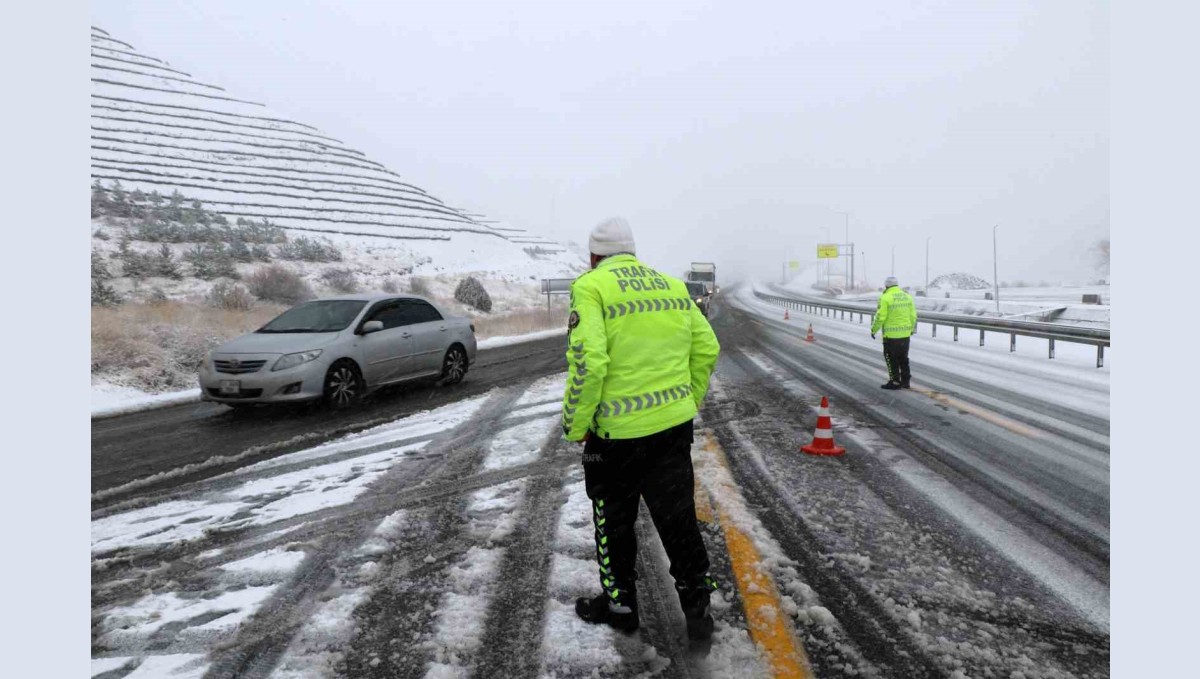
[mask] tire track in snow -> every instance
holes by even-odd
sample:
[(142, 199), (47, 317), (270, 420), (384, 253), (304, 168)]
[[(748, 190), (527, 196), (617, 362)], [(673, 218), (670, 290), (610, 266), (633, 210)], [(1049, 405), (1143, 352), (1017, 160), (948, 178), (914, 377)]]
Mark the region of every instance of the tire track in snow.
[(540, 651), (548, 592), (552, 554), (551, 546), (563, 503), (564, 481), (567, 466), (576, 462), (579, 453), (577, 445), (564, 441), (555, 430), (543, 453), (543, 459), (554, 464), (547, 466), (530, 480), (519, 516), (522, 529), (508, 547), (495, 580), (498, 587), (489, 604), (480, 654), (475, 664), (474, 677), (537, 677), (541, 667)]
[(665, 553), (644, 501), (641, 501), (635, 528), (638, 546), (637, 561), (639, 587), (638, 592), (640, 624), (640, 633), (655, 649), (670, 661), (664, 669), (661, 676), (687, 679), (708, 677), (701, 663), (693, 662), (692, 651), (686, 638), (686, 623), (673, 588), (668, 590), (668, 583), (672, 581), (664, 568)]
[[(319, 596), (335, 581), (339, 559), (354, 552), (371, 534), (377, 524), (372, 521), (357, 520), (338, 527), (328, 526), (329, 532), (314, 552), (308, 556), (296, 571), (239, 631), (237, 638), (229, 647), (215, 651), (211, 668), (204, 674), (205, 679), (265, 679), (273, 669), (295, 634), (316, 608)], [(504, 389), (489, 397), (476, 417), (457, 427), (431, 444), (431, 450), (446, 453), (439, 466), (432, 457), (426, 464), (398, 465), (369, 487), (366, 500), (385, 498), (408, 486), (416, 479), (431, 475), (437, 478), (455, 478), (474, 467), (490, 434), (510, 409), (516, 389)]]
[[(950, 677), (899, 626), (871, 595), (864, 585), (839, 569), (833, 568), (823, 561), (821, 545), (802, 517), (794, 513), (783, 513), (778, 506), (778, 498), (782, 493), (763, 472), (752, 464), (741, 451), (743, 446), (734, 433), (735, 423), (727, 422), (711, 427), (728, 456), (731, 469), (748, 501), (752, 504), (759, 519), (781, 545), (789, 557), (799, 563), (799, 569), (805, 580), (819, 595), (823, 604), (832, 611), (863, 656), (874, 665), (893, 669), (898, 677), (939, 679)], [(812, 659), (818, 670), (822, 669), (822, 658), (814, 653)]]
[[(422, 509), (420, 515), (410, 520), (409, 540), (423, 544), (459, 544), (464, 548), (452, 558), (437, 559), (420, 578), (390, 576), (376, 586), (368, 601), (354, 611), (359, 631), (346, 650), (345, 670), (349, 675), (385, 678), (426, 676), (430, 662), (441, 662), (437, 640), (443, 633), (434, 613), (445, 613), (443, 597), (449, 594), (457, 594), (449, 584), (449, 567), (463, 563), (472, 543), (471, 498), (458, 492)], [(478, 469), (491, 467), (499, 477), (516, 465), (516, 461), (530, 457), (545, 470), (555, 470), (554, 458), (547, 459), (558, 431), (548, 428), (554, 418), (543, 415), (532, 418), (506, 418), (517, 405), (517, 399), (509, 398), (506, 409), (493, 425), (494, 434), (472, 454), (458, 457), (445, 473), (447, 478), (459, 478), (475, 474)], [(453, 643), (460, 648), (451, 652), (454, 666), (474, 664), (475, 643), (468, 639), (456, 639)], [(487, 608), (468, 612), (458, 623), (467, 626), (484, 624)], [(511, 538), (505, 535), (495, 547), (487, 540), (489, 549), (502, 550), (502, 560), (512, 553)], [(522, 508), (539, 500), (527, 498), (532, 481), (523, 481), (519, 489)], [(397, 639), (410, 640), (404, 654), (397, 653), (394, 644)], [(537, 436), (530, 456), (529, 441), (523, 438), (532, 432)], [(486, 605), (475, 597), (467, 597), (465, 605)], [(528, 533), (528, 525), (522, 525), (522, 534)]]
[[(735, 393), (742, 391), (764, 403), (761, 419), (718, 428), (719, 437), (739, 430), (758, 444), (761, 455), (752, 449), (731, 457), (740, 475), (749, 475), (745, 487), (759, 490), (755, 501), (778, 517), (777, 523), (807, 533), (815, 550), (820, 535), (834, 543), (844, 539), (887, 542), (898, 533), (910, 535), (914, 557), (897, 561), (866, 546), (865, 551), (878, 558), (872, 574), (859, 579), (837, 554), (824, 554), (824, 568), (834, 577), (869, 588), (862, 592), (895, 608), (891, 596), (925, 615), (924, 631), (919, 619), (915, 625), (926, 651), (944, 658), (959, 658), (997, 671), (996, 661), (1020, 661), (1024, 652), (1037, 661), (1038, 670), (1023, 668), (1028, 676), (1106, 676), (1108, 637), (1086, 628), (1058, 598), (990, 545), (968, 533), (931, 500), (910, 490), (905, 482), (895, 477), (894, 457), (873, 445), (874, 455), (853, 451), (836, 461), (814, 461), (800, 456), (791, 465), (778, 451), (796, 447), (810, 432), (815, 410), (797, 399), (793, 388), (775, 386), (779, 380), (728, 342), (725, 359), (732, 363), (734, 384), (720, 384), (720, 390)], [(822, 465), (843, 469), (851, 484), (824, 502), (833, 503), (832, 513), (807, 496), (832, 490), (806, 486), (827, 473), (813, 471)], [(884, 521), (888, 535), (870, 535), (877, 522), (858, 517), (856, 493), (872, 495), (893, 517)], [(932, 630), (964, 622), (969, 630), (992, 641), (961, 649)], [(909, 581), (931, 573), (926, 562), (944, 557), (952, 575), (947, 582)], [(799, 504), (820, 515), (820, 525), (805, 528)], [(965, 591), (994, 596), (997, 601), (959, 600)], [(792, 499), (788, 489), (804, 488), (805, 497)], [(957, 588), (956, 579), (963, 581), (965, 589), (938, 589), (942, 584)], [(774, 484), (776, 500), (760, 487)], [(887, 436), (907, 433), (884, 428), (880, 435)], [(882, 610), (898, 623), (896, 612)], [(782, 403), (798, 411), (784, 413)], [(787, 542), (790, 555), (799, 547)], [(878, 617), (893, 628), (897, 624)]]
[[(360, 499), (348, 505), (321, 510), (258, 526), (212, 532), (204, 538), (181, 544), (170, 544), (150, 549), (138, 549), (112, 553), (101, 560), (101, 566), (93, 569), (93, 606), (108, 605), (139, 595), (154, 583), (172, 580), (185, 580), (193, 574), (272, 547), (293, 542), (316, 539), (346, 523), (381, 520), (397, 510), (418, 507), (469, 492), (538, 474), (565, 469), (573, 463), (572, 459), (553, 458), (502, 469), (479, 473), (466, 478), (440, 482), (421, 481), (410, 488), (396, 491), (394, 495)], [(147, 569), (144, 577), (129, 578), (130, 569)], [(206, 558), (203, 554), (222, 549), (219, 555)]]
[[(1109, 550), (1106, 525), (1098, 529), (1094, 520), (1075, 507), (1091, 508), (1101, 501), (1107, 507), (1107, 495), (1100, 497), (1085, 488), (1070, 485), (1075, 477), (1033, 472), (1012, 459), (1011, 452), (984, 430), (961, 433), (957, 427), (945, 426), (938, 433), (885, 426), (893, 423), (895, 414), (877, 412), (880, 408), (855, 397), (861, 383), (833, 378), (833, 368), (826, 365), (803, 364), (794, 357), (786, 355), (760, 337), (752, 337), (747, 341), (787, 372), (838, 400), (841, 408), (858, 422), (884, 425), (879, 431), (880, 438), (905, 451), (980, 503), (1012, 523), (1033, 534), (1038, 541), (1066, 554), (1073, 554), (1073, 564), (1099, 582), (1107, 584)], [(894, 409), (905, 419), (921, 422), (928, 419), (920, 406), (898, 397), (885, 405)], [(764, 373), (762, 368), (742, 364), (751, 373)], [(1028, 441), (1018, 440), (1019, 444), (1028, 446)]]

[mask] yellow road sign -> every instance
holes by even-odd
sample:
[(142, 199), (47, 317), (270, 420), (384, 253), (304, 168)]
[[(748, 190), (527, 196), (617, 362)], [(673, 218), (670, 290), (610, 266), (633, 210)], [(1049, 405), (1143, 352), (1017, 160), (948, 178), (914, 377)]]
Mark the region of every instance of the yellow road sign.
[(835, 258), (839, 256), (837, 244), (818, 244), (817, 251), (817, 256), (819, 259), (830, 258)]
[(789, 260), (788, 265), (788, 269), (800, 269), (800, 262), (797, 260)]

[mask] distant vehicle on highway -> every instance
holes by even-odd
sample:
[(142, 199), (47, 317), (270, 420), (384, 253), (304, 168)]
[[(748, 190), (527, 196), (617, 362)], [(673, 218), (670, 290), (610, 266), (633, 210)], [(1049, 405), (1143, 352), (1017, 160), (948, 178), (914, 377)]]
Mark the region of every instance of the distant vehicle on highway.
[(689, 270), (686, 275), (686, 282), (698, 282), (704, 285), (708, 294), (713, 294), (719, 292), (719, 288), (716, 284), (715, 271), (715, 263), (709, 262), (692, 262)]
[(708, 317), (711, 304), (711, 295), (704, 284), (700, 282), (686, 282), (686, 284), (689, 294), (694, 300), (704, 316)]
[(476, 357), (477, 345), (473, 325), (465, 318), (452, 316), (425, 298), (406, 295), (367, 294), (342, 296), (306, 302), (286, 311), (256, 331), (215, 347), (201, 366), (199, 376), (202, 399), (238, 407), (252, 404), (323, 400), (335, 409), (350, 406), (369, 392), (386, 385), (421, 378), (438, 378), (446, 384), (461, 382)]

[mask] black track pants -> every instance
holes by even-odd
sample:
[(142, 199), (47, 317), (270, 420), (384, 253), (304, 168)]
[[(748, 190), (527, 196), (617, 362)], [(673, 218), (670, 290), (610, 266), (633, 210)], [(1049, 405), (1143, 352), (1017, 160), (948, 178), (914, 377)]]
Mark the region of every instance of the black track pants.
[(591, 498), (602, 587), (615, 605), (636, 605), (636, 554), (635, 522), (639, 509), (639, 498), (644, 499), (670, 561), (670, 573), (680, 590), (703, 587), (709, 566), (708, 555), (696, 520), (694, 498), (694, 476), (690, 453), (693, 436), (693, 422), (689, 421), (665, 431), (638, 439), (610, 440), (593, 436), (585, 446), (583, 460), (587, 495)]
[(889, 381), (900, 383), (908, 383), (911, 378), (908, 355), (910, 338), (884, 338), (883, 343), (885, 360), (888, 369)]

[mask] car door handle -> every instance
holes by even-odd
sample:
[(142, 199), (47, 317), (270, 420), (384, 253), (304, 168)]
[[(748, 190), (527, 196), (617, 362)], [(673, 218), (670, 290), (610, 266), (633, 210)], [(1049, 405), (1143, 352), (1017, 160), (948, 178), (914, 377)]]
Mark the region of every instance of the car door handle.
[(438, 329), (442, 332), (445, 332), (449, 329), (446, 327), (442, 327)]
[(401, 334), (401, 338), (406, 338), (404, 339), (410, 338), (412, 337), (411, 333), (405, 332)]

